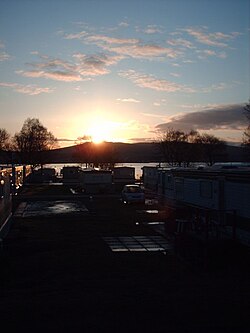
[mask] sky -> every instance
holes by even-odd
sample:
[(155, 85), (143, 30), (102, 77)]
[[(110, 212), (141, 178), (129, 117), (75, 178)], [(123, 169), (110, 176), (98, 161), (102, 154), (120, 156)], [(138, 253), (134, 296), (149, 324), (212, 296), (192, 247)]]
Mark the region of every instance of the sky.
[(72, 145), (79, 137), (90, 136), (96, 141), (144, 142), (154, 140), (169, 127), (187, 132), (192, 129), (215, 135), (224, 140), (231, 142), (240, 142), (246, 123), (244, 108), (250, 97), (250, 32), (249, 28), (250, 14), (250, 0), (244, 0), (102, 0), (0, 0), (0, 128), (4, 128), (12, 135), (20, 131), (26, 118), (37, 118), (57, 137), (61, 146)]

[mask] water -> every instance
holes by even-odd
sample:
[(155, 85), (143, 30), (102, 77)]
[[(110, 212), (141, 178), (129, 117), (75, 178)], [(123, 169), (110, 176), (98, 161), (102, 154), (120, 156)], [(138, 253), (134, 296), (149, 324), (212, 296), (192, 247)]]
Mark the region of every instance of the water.
[[(119, 167), (123, 166), (128, 167), (134, 167), (135, 169), (135, 178), (139, 180), (142, 175), (142, 167), (145, 166), (158, 166), (159, 164), (160, 163), (152, 162), (150, 163), (117, 163), (115, 166), (115, 167)], [(82, 166), (82, 164), (74, 163), (67, 163), (63, 164), (47, 164), (43, 167), (53, 168), (55, 169), (57, 174), (60, 174), (62, 168), (66, 166)]]

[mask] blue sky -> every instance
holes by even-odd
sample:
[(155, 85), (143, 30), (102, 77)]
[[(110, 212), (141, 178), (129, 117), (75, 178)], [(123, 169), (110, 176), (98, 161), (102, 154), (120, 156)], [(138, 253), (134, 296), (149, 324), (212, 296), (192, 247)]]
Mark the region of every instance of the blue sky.
[(228, 141), (240, 141), (246, 122), (243, 112), (243, 106), (248, 102), (250, 89), (249, 80), (249, 13), (250, 5), (248, 0), (184, 0), (125, 1), (113, 0), (49, 0), (21, 0), (0, 0), (0, 103), (1, 127), (13, 134), (21, 129), (24, 120), (28, 117), (37, 117), (59, 139), (65, 139), (60, 145), (72, 144), (79, 136), (90, 135), (96, 140), (107, 140), (133, 142), (155, 139), (158, 132), (170, 127), (187, 131), (194, 129), (216, 135)]

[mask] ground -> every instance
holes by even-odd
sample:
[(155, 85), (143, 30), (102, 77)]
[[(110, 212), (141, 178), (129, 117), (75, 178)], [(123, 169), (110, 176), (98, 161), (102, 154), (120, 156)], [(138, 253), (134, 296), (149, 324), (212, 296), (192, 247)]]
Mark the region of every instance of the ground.
[[(27, 204), (22, 204), (14, 217), (11, 230), (4, 242), (0, 254), (1, 273), (0, 277), (1, 287), (0, 301), (1, 325), (2, 332), (124, 332), (249, 332), (250, 287), (249, 250), (231, 242), (214, 246), (205, 251), (203, 245), (184, 237), (180, 242), (178, 249), (174, 247), (168, 251), (112, 252), (104, 237), (159, 236), (156, 230), (145, 224), (137, 224), (137, 210), (163, 208), (158, 206), (123, 205), (117, 195), (109, 196), (102, 195), (71, 197), (64, 187), (61, 192), (50, 187), (38, 188), (34, 187), (24, 190), (25, 197), (19, 196), (19, 201), (24, 200)], [(61, 211), (43, 208), (52, 199), (60, 202)], [(170, 247), (175, 244), (172, 237), (165, 235)], [(34, 214), (41, 202), (40, 214)], [(75, 207), (66, 204), (75, 202)], [(64, 200), (60, 193), (65, 194)]]

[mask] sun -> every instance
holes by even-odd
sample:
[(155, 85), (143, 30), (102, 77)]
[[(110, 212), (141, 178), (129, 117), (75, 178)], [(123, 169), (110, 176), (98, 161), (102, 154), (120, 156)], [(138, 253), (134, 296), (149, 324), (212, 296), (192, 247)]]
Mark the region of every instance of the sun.
[(101, 143), (105, 141), (110, 141), (110, 142), (114, 141), (113, 132), (114, 128), (114, 124), (111, 122), (103, 121), (99, 123), (95, 123), (92, 127), (90, 127), (88, 131), (88, 135), (91, 137), (92, 141), (93, 142), (97, 144)]

